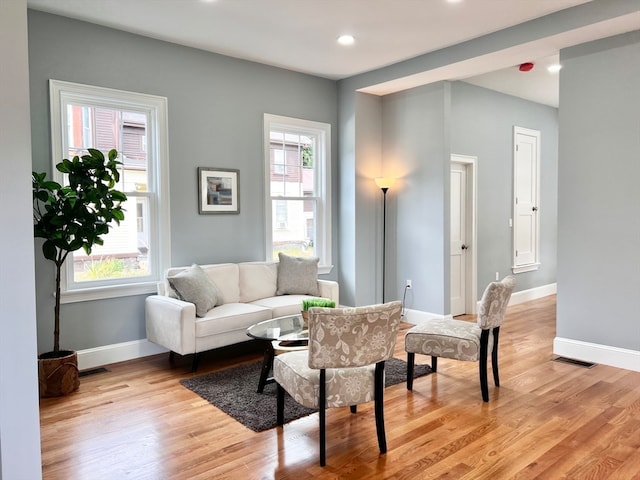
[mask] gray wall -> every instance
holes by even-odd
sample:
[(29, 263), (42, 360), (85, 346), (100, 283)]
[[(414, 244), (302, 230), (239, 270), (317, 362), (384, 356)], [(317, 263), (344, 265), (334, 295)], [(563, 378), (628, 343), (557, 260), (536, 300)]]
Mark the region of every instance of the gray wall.
[(541, 131), (540, 198), (540, 252), (541, 264), (538, 270), (517, 274), (517, 291), (554, 283), (556, 278), (558, 126), (558, 109), (461, 82), (454, 82), (452, 88), (451, 152), (457, 154), (477, 156), (477, 227), (478, 299), (488, 283), (494, 280), (496, 270), (502, 277), (511, 272), (512, 260), (512, 229), (508, 226), (513, 214), (513, 127), (518, 126)]
[(36, 340), (36, 323), (31, 184), (31, 147), (30, 142), (26, 0), (0, 1), (0, 86), (0, 169), (0, 212), (3, 222), (0, 238), (0, 345), (0, 479), (41, 479), (41, 467)]
[(413, 289), (407, 292), (406, 305), (410, 308), (438, 313), (449, 313), (449, 253), (450, 153), (478, 156), (477, 206), (478, 242), (478, 299), (497, 271), (503, 276), (511, 272), (512, 260), (512, 232), (508, 222), (512, 215), (513, 189), (513, 125), (542, 131), (541, 162), (541, 265), (537, 271), (518, 274), (517, 291), (554, 283), (556, 270), (557, 170), (558, 129), (556, 109), (460, 82), (442, 82), (382, 97), (383, 157), (387, 170), (393, 170), (399, 181), (390, 191), (387, 228), (388, 256), (392, 258), (386, 273), (388, 298), (402, 298), (406, 278), (412, 280)]
[(636, 32), (575, 47), (561, 51), (562, 72), (560, 80), (560, 133), (557, 332), (558, 337), (640, 351), (640, 316), (637, 311), (640, 288), (640, 190), (637, 183), (640, 176), (640, 87), (640, 30)]
[[(164, 96), (168, 98), (169, 121), (171, 226), (171, 264), (176, 265), (264, 259), (263, 113), (270, 113), (330, 123), (333, 130), (332, 158), (337, 162), (337, 88), (335, 82), (176, 45), (35, 11), (29, 11), (29, 39), (33, 169), (51, 172), (48, 93), (49, 78)], [(81, 349), (145, 338), (143, 296), (62, 305), (62, 347)], [(240, 170), (241, 213), (237, 215), (198, 215), (196, 173), (198, 166), (236, 168)], [(42, 352), (52, 347), (53, 267), (38, 251), (36, 257), (38, 330), (38, 346)], [(338, 169), (334, 167), (334, 211), (338, 206), (337, 179)], [(334, 241), (334, 264), (339, 261), (338, 243)], [(327, 278), (338, 278), (335, 269)]]
[(405, 303), (408, 308), (440, 313), (448, 312), (449, 269), (443, 260), (448, 259), (449, 217), (448, 211), (449, 179), (448, 161), (449, 157), (448, 137), (449, 125), (449, 82), (440, 82), (383, 97), (383, 157), (398, 179), (391, 192), (388, 214), (387, 232), (393, 268), (387, 270), (388, 299), (401, 298), (406, 279), (411, 279), (413, 288), (409, 293)]
[[(366, 180), (355, 175), (360, 161), (364, 161), (355, 148), (359, 145), (357, 122), (372, 124), (386, 120), (366, 116), (377, 113), (368, 104), (364, 109), (356, 99), (361, 89), (408, 76), (434, 70), (444, 66), (500, 51), (637, 11), (638, 0), (596, 0), (481, 37), (385, 67), (338, 81), (340, 176), (340, 244), (343, 248), (340, 265), (341, 297), (349, 300), (370, 299), (372, 295), (363, 295), (357, 289), (360, 280), (371, 274), (371, 262), (379, 262), (380, 250), (361, 240), (364, 235), (380, 235), (374, 224), (358, 221), (364, 217), (376, 222), (382, 215), (381, 206), (371, 215), (371, 184), (373, 178), (394, 167), (392, 158), (383, 157), (381, 167)], [(433, 284), (438, 300), (418, 298), (417, 289), (409, 297), (408, 306), (436, 312), (448, 311), (448, 264), (448, 247), (445, 243), (439, 251), (443, 258), (432, 264), (420, 264), (421, 268), (442, 270), (438, 273), (426, 273), (409, 274), (404, 259), (398, 269), (388, 268), (394, 278), (388, 278), (389, 291), (399, 299), (404, 280), (417, 278), (425, 284), (421, 288), (427, 288), (427, 279), (422, 275), (429, 275), (429, 282), (443, 282), (439, 288)], [(553, 210), (546, 207), (542, 226), (543, 242), (540, 248), (544, 265), (537, 273), (520, 274), (517, 290), (545, 285), (553, 281)], [(479, 265), (478, 289), (482, 289), (485, 282), (493, 279), (496, 271), (507, 273), (510, 262), (510, 246), (506, 249), (499, 245), (500, 252), (492, 255), (485, 265)], [(465, 153), (455, 150), (474, 146), (471, 138), (466, 139), (453, 130), (455, 138), (442, 140), (442, 169), (450, 153)], [(399, 185), (390, 191), (388, 222), (395, 223), (399, 237), (412, 236), (412, 231), (403, 231), (398, 219), (393, 217), (403, 194)], [(552, 203), (554, 178), (549, 178), (546, 172), (542, 186), (543, 201)], [(444, 205), (441, 231), (448, 230), (448, 201), (438, 200)], [(445, 183), (442, 194), (448, 196), (448, 166), (441, 178)], [(393, 140), (385, 132), (386, 147), (394, 149)], [(399, 242), (395, 247), (401, 256), (407, 253)], [(543, 149), (552, 148), (552, 143), (545, 141), (546, 134), (543, 138)], [(502, 231), (502, 242), (510, 238), (510, 232)], [(347, 255), (348, 248), (357, 249), (358, 255)], [(543, 165), (553, 156), (544, 152)], [(499, 218), (501, 231), (505, 222)], [(445, 102), (443, 114), (445, 119), (447, 106)], [(453, 142), (453, 149), (448, 148), (449, 141)], [(409, 237), (404, 242), (417, 241)], [(421, 107), (413, 105), (410, 110)], [(492, 242), (487, 248), (493, 248)]]

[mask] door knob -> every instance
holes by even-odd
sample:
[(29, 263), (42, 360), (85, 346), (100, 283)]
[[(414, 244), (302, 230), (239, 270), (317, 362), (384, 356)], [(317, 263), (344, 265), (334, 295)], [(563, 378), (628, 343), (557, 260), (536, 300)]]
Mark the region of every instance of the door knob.
[(466, 244), (463, 244), (461, 247), (462, 250), (465, 250), (469, 248)]
[(534, 211), (534, 212), (538, 210), (538, 208), (539, 207), (536, 206), (532, 207), (532, 211)]

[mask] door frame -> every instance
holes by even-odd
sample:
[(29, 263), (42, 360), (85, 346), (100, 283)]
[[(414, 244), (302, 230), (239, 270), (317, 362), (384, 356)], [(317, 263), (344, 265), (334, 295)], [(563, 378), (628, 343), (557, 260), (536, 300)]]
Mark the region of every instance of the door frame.
[[(467, 244), (471, 246), (467, 251), (466, 259), (465, 304), (465, 309), (469, 314), (473, 314), (477, 313), (477, 217), (476, 213), (477, 205), (477, 157), (473, 156), (456, 154), (451, 154), (450, 159), (450, 163), (457, 163), (463, 165), (466, 171), (466, 222)], [(450, 265), (450, 254), (448, 260)]]

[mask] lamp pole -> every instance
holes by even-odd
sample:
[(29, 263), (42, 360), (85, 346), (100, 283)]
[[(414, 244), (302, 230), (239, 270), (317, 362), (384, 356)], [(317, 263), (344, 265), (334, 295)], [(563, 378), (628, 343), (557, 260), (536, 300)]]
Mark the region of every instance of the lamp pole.
[(383, 193), (383, 226), (382, 259), (382, 303), (385, 303), (386, 298), (385, 291), (385, 281), (386, 259), (386, 196), (389, 189), (394, 183), (395, 179), (391, 178), (376, 178), (375, 182), (380, 189)]
[(385, 303), (385, 285), (386, 253), (386, 197), (389, 187), (381, 187), (383, 194), (383, 232), (382, 255), (382, 303)]

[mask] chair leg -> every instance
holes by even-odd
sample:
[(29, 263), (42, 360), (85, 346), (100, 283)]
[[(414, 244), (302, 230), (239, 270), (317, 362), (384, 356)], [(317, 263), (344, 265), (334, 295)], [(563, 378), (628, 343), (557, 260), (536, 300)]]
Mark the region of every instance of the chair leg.
[(436, 373), (437, 371), (437, 356), (432, 356), (431, 359), (431, 368), (433, 373)]
[(479, 372), (480, 378), (480, 383), (483, 401), (488, 403), (489, 399), (488, 389), (487, 372), (488, 341), (490, 330), (482, 330), (481, 334), (480, 347)]
[(500, 327), (495, 327), (493, 330), (493, 338), (492, 361), (492, 366), (495, 386), (498, 387), (500, 386), (498, 364), (498, 345), (499, 331)]
[(351, 413), (353, 414), (357, 413), (357, 405), (351, 405), (350, 408)]
[(374, 404), (376, 423), (376, 427), (380, 452), (385, 454), (387, 451), (386, 438), (384, 420), (384, 370), (385, 362), (383, 361), (377, 363), (375, 369), (374, 396)]
[(281, 427), (284, 423), (284, 411), (285, 391), (283, 387), (279, 384), (277, 384), (277, 425)]
[(326, 442), (326, 369), (320, 369), (319, 388), (319, 432), (320, 464), (320, 466), (326, 466), (326, 452), (325, 448)]
[(415, 353), (408, 352), (407, 355), (407, 390), (411, 391), (413, 387), (414, 373)]

